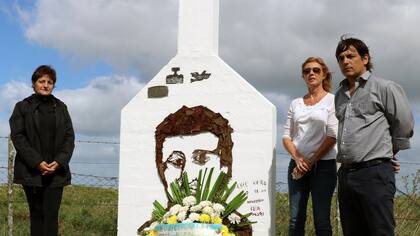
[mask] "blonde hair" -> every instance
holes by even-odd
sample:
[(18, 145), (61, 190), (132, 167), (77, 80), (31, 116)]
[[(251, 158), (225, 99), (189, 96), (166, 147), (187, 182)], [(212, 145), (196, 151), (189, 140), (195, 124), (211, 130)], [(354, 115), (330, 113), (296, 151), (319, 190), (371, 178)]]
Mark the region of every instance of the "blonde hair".
[(302, 73), (303, 75), (303, 70), (305, 65), (311, 62), (315, 62), (321, 65), (322, 70), (325, 75), (325, 78), (322, 83), (323, 89), (328, 92), (331, 92), (332, 84), (332, 74), (329, 70), (326, 64), (322, 58), (318, 57), (310, 57), (306, 59), (302, 65)]

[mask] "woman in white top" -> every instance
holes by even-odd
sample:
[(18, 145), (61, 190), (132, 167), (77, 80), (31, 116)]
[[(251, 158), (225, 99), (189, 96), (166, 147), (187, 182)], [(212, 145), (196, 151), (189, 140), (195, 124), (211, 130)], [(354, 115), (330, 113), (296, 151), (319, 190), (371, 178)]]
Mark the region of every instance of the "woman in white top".
[(316, 235), (332, 235), (332, 230), (330, 220), (331, 199), (336, 185), (336, 146), (337, 120), (335, 116), (334, 99), (334, 95), (330, 93), (332, 76), (328, 68), (322, 59), (317, 57), (309, 57), (302, 65), (302, 77), (307, 86), (307, 95), (293, 100), (288, 111), (287, 120), (283, 137), (283, 144), (285, 148), (290, 154), (292, 158), (289, 165), (288, 172), (289, 201), (290, 209), (289, 235), (304, 235), (304, 231), (306, 218), (306, 211), (309, 194), (312, 195), (313, 212)]

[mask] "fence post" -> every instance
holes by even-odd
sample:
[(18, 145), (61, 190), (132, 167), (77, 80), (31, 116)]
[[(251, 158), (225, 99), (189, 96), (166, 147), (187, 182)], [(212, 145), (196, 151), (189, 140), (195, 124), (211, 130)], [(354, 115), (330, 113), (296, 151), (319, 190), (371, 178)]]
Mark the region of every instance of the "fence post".
[(8, 236), (13, 236), (13, 164), (15, 152), (14, 149), (10, 136), (8, 138)]

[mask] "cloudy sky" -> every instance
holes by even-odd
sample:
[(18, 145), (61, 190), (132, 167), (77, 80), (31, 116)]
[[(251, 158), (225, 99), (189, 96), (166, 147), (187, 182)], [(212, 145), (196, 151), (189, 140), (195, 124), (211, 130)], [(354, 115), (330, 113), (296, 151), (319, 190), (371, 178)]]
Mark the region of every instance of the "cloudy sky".
[[(52, 64), (58, 72), (58, 81), (55, 94), (69, 105), (78, 139), (119, 141), (119, 110), (176, 54), (178, 0), (8, 0), (0, 2), (0, 72), (0, 136), (5, 136), (9, 133), (7, 121), (14, 104), (31, 93), (30, 77), (34, 69), (41, 64)], [(411, 104), (416, 121), (415, 133), (420, 133), (420, 82), (419, 78), (420, 32), (418, 25), (420, 21), (420, 2), (409, 0), (342, 1), (330, 0), (265, 0), (261, 1), (245, 0), (222, 0), (220, 4), (220, 28), (219, 55), (232, 67), (278, 107), (278, 131), (281, 138), (285, 114), (291, 99), (305, 94), (305, 86), (300, 77), (299, 66), (309, 56), (322, 56), (334, 73), (334, 89), (342, 78), (334, 56), (335, 47), (341, 35), (348, 34), (361, 38), (369, 45), (374, 66), (374, 73), (388, 79), (394, 80), (403, 86)], [(118, 147), (100, 146), (93, 148), (80, 143), (77, 153), (81, 157), (89, 154), (89, 158), (116, 160), (118, 156)], [(420, 162), (415, 156), (420, 150), (420, 138), (415, 136), (412, 140), (413, 149), (400, 153), (401, 159), (408, 162)], [(283, 170), (288, 157), (280, 154), (279, 173)], [(420, 165), (405, 165), (411, 170), (419, 169)], [(279, 152), (284, 152), (279, 141)]]

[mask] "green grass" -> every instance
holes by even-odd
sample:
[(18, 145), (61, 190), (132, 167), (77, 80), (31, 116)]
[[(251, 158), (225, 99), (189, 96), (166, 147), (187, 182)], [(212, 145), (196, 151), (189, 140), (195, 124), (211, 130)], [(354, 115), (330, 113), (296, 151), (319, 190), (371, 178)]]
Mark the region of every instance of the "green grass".
[[(62, 236), (70, 235), (77, 236), (116, 235), (117, 219), (117, 189), (105, 189), (89, 187), (70, 186), (65, 188), (60, 213), (59, 228)], [(407, 236), (413, 236), (420, 235), (420, 200), (417, 191), (406, 191), (408, 195), (398, 195), (395, 199), (395, 214), (397, 226), (396, 231), (396, 235)], [(29, 222), (27, 205), (24, 194), (20, 186), (16, 186), (14, 196), (15, 201), (14, 208), (14, 236), (29, 235)], [(276, 200), (276, 223), (277, 235), (287, 235), (288, 221), (288, 215), (289, 211), (287, 193), (278, 193)], [(0, 186), (0, 236), (7, 235), (7, 198), (5, 186)], [(337, 216), (336, 199), (334, 195), (331, 213), (331, 221), (333, 225), (333, 235), (342, 235), (341, 229)], [(315, 235), (314, 231), (311, 207), (311, 200), (309, 200), (307, 214), (306, 235)]]
[[(89, 187), (70, 186), (64, 188), (63, 198), (60, 210), (59, 223), (59, 230), (62, 236), (77, 236), (116, 235), (117, 217), (117, 189), (105, 189)], [(24, 192), (20, 186), (15, 186), (14, 190), (14, 235), (29, 235), (29, 215)], [(7, 235), (7, 201), (7, 188), (3, 186), (0, 189), (0, 236)]]
[[(289, 214), (288, 193), (277, 193), (276, 200), (276, 235), (280, 236), (281, 235), (287, 235), (288, 232)], [(337, 216), (337, 206), (336, 195), (335, 194), (332, 201), (331, 216), (331, 221), (333, 229), (333, 235), (342, 235), (341, 227), (339, 226), (339, 222)], [(307, 214), (307, 218), (305, 228), (306, 235), (315, 235), (315, 232), (313, 224), (312, 205), (312, 200), (310, 197), (308, 201)]]
[[(395, 203), (396, 235), (401, 236), (416, 236), (420, 235), (420, 199), (418, 194), (409, 194), (408, 196), (400, 195), (396, 196), (394, 203)], [(287, 235), (289, 218), (288, 217), (289, 212), (288, 199), (288, 193), (277, 193), (276, 202), (276, 235), (280, 236)], [(333, 229), (333, 235), (342, 235), (342, 232), (337, 210), (337, 200), (335, 194), (332, 201), (331, 217), (331, 221)], [(313, 223), (312, 206), (311, 199), (308, 200), (307, 219), (305, 227), (306, 235), (315, 235)]]

